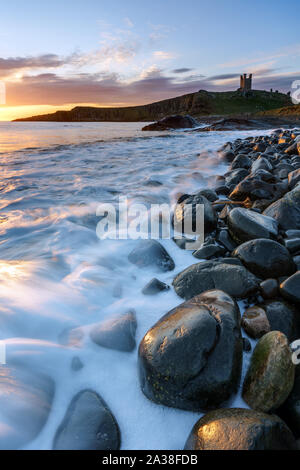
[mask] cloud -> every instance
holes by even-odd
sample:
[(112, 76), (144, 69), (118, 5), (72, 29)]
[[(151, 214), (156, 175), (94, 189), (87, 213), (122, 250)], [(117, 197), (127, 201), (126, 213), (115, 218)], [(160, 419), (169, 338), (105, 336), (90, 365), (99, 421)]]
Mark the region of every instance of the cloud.
[(33, 56), (23, 57), (18, 57), (0, 58), (0, 77), (7, 76), (11, 73), (17, 71), (22, 71), (30, 69), (51, 68), (57, 68), (69, 63), (74, 59), (74, 55), (64, 58), (59, 56), (55, 54), (45, 54), (34, 57)]
[[(117, 74), (96, 74), (82, 73), (70, 76), (60, 76), (54, 73), (49, 73), (32, 76), (28, 75), (17, 81), (7, 83), (7, 105), (40, 105), (45, 104), (57, 106), (65, 105), (69, 103), (98, 103), (107, 106), (120, 106), (144, 104), (190, 93), (203, 89), (210, 91), (236, 90), (239, 85), (238, 77), (227, 79), (223, 82), (215, 78), (220, 76), (203, 77), (178, 81), (174, 76), (164, 75), (163, 71), (154, 65), (145, 70), (136, 78), (126, 82)], [(293, 80), (300, 79), (300, 73), (265, 75), (261, 77), (254, 78), (254, 88), (259, 89), (277, 89), (286, 92), (290, 90)]]
[(158, 59), (159, 60), (169, 60), (175, 58), (175, 55), (172, 53), (166, 51), (162, 51), (161, 50), (157, 51), (154, 51), (153, 54), (154, 58)]
[(132, 21), (129, 19), (131, 18), (125, 17), (123, 20), (125, 24), (128, 28), (132, 28), (134, 25)]
[(172, 73), (179, 74), (180, 74), (192, 71), (194, 69), (190, 68), (180, 68), (172, 70)]

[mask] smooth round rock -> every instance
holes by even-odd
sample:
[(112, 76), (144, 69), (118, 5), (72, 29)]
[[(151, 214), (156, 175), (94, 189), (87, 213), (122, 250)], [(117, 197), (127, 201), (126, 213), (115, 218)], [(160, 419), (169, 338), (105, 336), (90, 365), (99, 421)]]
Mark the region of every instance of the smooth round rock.
[(296, 442), (291, 432), (284, 422), (278, 417), (274, 415), (270, 415), (253, 410), (233, 408), (212, 411), (203, 416), (195, 425), (185, 444), (185, 450), (191, 450), (195, 451), (200, 450), (296, 450)]
[(241, 243), (250, 240), (260, 238), (275, 238), (278, 234), (278, 225), (276, 221), (270, 217), (267, 217), (254, 211), (243, 208), (236, 208), (229, 212), (228, 223), (229, 233), (236, 242)]
[(154, 295), (165, 290), (169, 290), (170, 288), (169, 286), (156, 278), (154, 278), (148, 282), (144, 287), (141, 292), (145, 295)]
[(241, 325), (246, 333), (251, 337), (255, 339), (261, 338), (262, 336), (270, 331), (270, 325), (264, 309), (257, 306), (253, 306), (246, 309), (242, 318)]
[(290, 342), (300, 337), (300, 313), (296, 307), (292, 304), (286, 301), (281, 298), (278, 299), (268, 300), (264, 302), (261, 306), (264, 310), (268, 319), (270, 326), (271, 331), (279, 331), (286, 335)]
[(283, 282), (280, 285), (280, 292), (282, 296), (291, 301), (297, 304), (300, 304), (300, 271), (297, 271), (296, 273), (289, 277)]
[(235, 249), (232, 254), (240, 259), (247, 269), (260, 278), (265, 279), (272, 277), (278, 277), (292, 274), (295, 272), (296, 268), (292, 257), (287, 249), (276, 241), (267, 239), (255, 239), (244, 243)]
[(133, 264), (140, 268), (144, 268), (146, 267), (153, 266), (157, 267), (162, 272), (169, 271), (174, 269), (175, 265), (174, 261), (162, 245), (158, 241), (154, 240), (141, 240), (138, 244), (136, 248), (134, 248), (128, 256), (128, 260)]
[(274, 218), (278, 223), (281, 228), (285, 230), (296, 229), (296, 230), (300, 229), (300, 186), (296, 186), (293, 190), (285, 194), (282, 198), (277, 200), (272, 204), (266, 208), (263, 214)]
[(183, 303), (166, 314), (146, 333), (139, 346), (139, 373), (141, 388), (144, 394), (151, 400), (159, 404), (182, 409), (195, 411), (218, 406), (229, 398), (237, 389), (240, 377), (242, 358), (242, 339), (240, 329), (240, 315), (238, 306), (234, 300), (224, 292), (217, 290), (211, 290)]
[(287, 337), (282, 333), (275, 330), (264, 335), (258, 342), (254, 350), (248, 370), (243, 384), (242, 397), (249, 406), (255, 410), (267, 412), (275, 410), (284, 403), (292, 389), (294, 384), (295, 366), (292, 361), (292, 356)]
[[(196, 233), (198, 234), (203, 233), (207, 234), (213, 231), (217, 225), (217, 215), (211, 203), (203, 195), (199, 194), (193, 195), (188, 195), (184, 199), (180, 198), (178, 201), (174, 211), (174, 217), (173, 222), (175, 230), (180, 233), (187, 234)], [(203, 206), (204, 214), (204, 228), (201, 222), (201, 216), (197, 221), (198, 211), (198, 206)]]
[(275, 297), (278, 293), (278, 283), (276, 279), (272, 279), (270, 278), (261, 282), (260, 285), (261, 294), (264, 299), (271, 299)]
[(134, 311), (129, 311), (129, 312), (118, 317), (107, 320), (94, 326), (90, 332), (90, 336), (93, 342), (100, 346), (110, 349), (112, 349), (124, 352), (130, 352), (134, 350), (136, 345), (135, 337), (137, 326), (136, 316)]
[(177, 294), (187, 300), (209, 289), (219, 289), (224, 291), (235, 298), (244, 298), (257, 291), (259, 284), (259, 280), (243, 266), (239, 265), (234, 265), (229, 259), (227, 264), (223, 258), (221, 261), (207, 261), (195, 264), (190, 266), (176, 276), (173, 281), (174, 288)]
[(68, 408), (64, 418), (55, 435), (53, 445), (53, 450), (120, 450), (120, 431), (116, 420), (104, 400), (95, 392), (91, 390), (83, 390), (73, 398)]

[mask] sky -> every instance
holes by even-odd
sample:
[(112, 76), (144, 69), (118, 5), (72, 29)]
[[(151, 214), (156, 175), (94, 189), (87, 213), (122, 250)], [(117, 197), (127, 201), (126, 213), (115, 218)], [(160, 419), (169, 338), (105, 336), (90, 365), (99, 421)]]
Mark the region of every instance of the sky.
[(236, 90), (239, 85), (239, 74), (244, 73), (253, 73), (253, 88), (258, 89), (277, 89), (284, 92), (290, 91), (292, 82), (300, 78), (300, 0), (187, 0), (178, 2), (174, 0), (43, 0), (13, 0), (0, 3), (0, 80), (6, 89), (6, 104), (0, 104), (0, 121), (71, 108), (78, 105), (109, 106), (124, 106), (144, 104), (204, 89), (211, 91)]

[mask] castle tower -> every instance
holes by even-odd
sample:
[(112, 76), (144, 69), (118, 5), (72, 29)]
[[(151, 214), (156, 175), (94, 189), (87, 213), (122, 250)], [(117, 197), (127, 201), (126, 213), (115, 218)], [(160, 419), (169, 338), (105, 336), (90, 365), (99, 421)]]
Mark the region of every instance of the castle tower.
[(244, 74), (240, 76), (240, 91), (245, 92), (250, 91), (252, 88), (252, 74), (249, 74), (249, 77), (247, 77), (247, 74)]

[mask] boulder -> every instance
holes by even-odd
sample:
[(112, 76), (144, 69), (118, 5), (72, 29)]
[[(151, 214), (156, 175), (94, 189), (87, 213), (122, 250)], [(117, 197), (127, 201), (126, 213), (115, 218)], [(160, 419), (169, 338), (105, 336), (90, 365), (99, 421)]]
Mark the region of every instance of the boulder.
[(296, 267), (292, 257), (287, 249), (276, 241), (267, 239), (259, 238), (260, 239), (251, 240), (242, 244), (235, 249), (232, 254), (240, 259), (247, 269), (257, 276), (266, 279), (272, 277), (278, 278), (279, 277), (289, 275), (295, 272)]
[(129, 312), (116, 318), (110, 319), (96, 325), (91, 329), (90, 336), (93, 342), (98, 345), (110, 349), (112, 349), (124, 352), (130, 352), (135, 349), (136, 344), (135, 337), (137, 326), (136, 316), (134, 311), (129, 311)]
[(196, 120), (192, 117), (188, 115), (172, 115), (164, 118), (154, 123), (147, 125), (142, 128), (142, 131), (158, 131), (174, 129), (193, 128), (199, 125)]
[(283, 230), (300, 229), (300, 186), (298, 185), (291, 191), (287, 193), (280, 199), (276, 201), (264, 210), (263, 214), (271, 217), (275, 219)]
[(54, 450), (120, 450), (120, 432), (117, 422), (104, 400), (95, 392), (91, 390), (83, 390), (76, 395), (72, 400), (68, 408), (64, 418), (55, 435), (53, 445)]
[(237, 169), (225, 174), (225, 179), (226, 185), (230, 186), (231, 185), (235, 185), (242, 181), (249, 173), (246, 169)]
[(54, 395), (55, 387), (54, 381), (47, 375), (32, 370), (20, 364), (8, 365), (0, 365), (0, 425), (1, 429), (0, 442), (0, 450), (16, 450), (25, 445), (37, 437), (47, 421), (52, 404)]
[(242, 359), (242, 339), (240, 329), (240, 314), (238, 306), (234, 300), (224, 292), (217, 290), (211, 290), (184, 303), (173, 309), (160, 319), (145, 335), (139, 346), (139, 373), (141, 388), (144, 394), (151, 400), (159, 404), (182, 409), (195, 411), (220, 405), (236, 392), (240, 378)]
[(246, 241), (258, 238), (275, 238), (278, 234), (278, 226), (277, 221), (270, 217), (265, 216), (254, 211), (239, 207), (237, 207), (230, 211), (228, 218), (228, 224), (229, 232), (233, 239), (238, 243), (242, 243)]
[(266, 315), (265, 310), (257, 306), (253, 306), (248, 308), (247, 308), (242, 318), (241, 324), (245, 332), (251, 337), (255, 339), (261, 338), (262, 336), (270, 331), (270, 324)]
[(300, 168), (297, 169), (293, 171), (288, 174), (288, 178), (289, 188), (292, 189), (300, 182)]
[(293, 388), (295, 372), (295, 367), (292, 361), (292, 356), (288, 341), (286, 337), (283, 333), (276, 331), (272, 331), (263, 336), (258, 342), (254, 350), (248, 370), (244, 381), (242, 395), (246, 403), (252, 408), (259, 411), (267, 412), (278, 409), (287, 398)]
[[(259, 199), (266, 199), (272, 201), (281, 197), (283, 191), (278, 184), (271, 183), (264, 181), (259, 175), (255, 174), (248, 176), (238, 184), (230, 194), (229, 197), (231, 200), (238, 201), (242, 201), (248, 198), (252, 201)], [(273, 216), (270, 214), (271, 218)]]
[(198, 263), (190, 266), (176, 276), (173, 281), (174, 289), (179, 296), (187, 300), (209, 289), (219, 289), (236, 298), (244, 298), (255, 292), (258, 288), (259, 280), (243, 266), (233, 263), (229, 260), (225, 264), (224, 259), (220, 261), (207, 261)]
[(154, 295), (162, 291), (170, 289), (170, 287), (166, 284), (156, 278), (154, 278), (148, 282), (144, 287), (141, 292), (145, 295)]
[(282, 296), (288, 300), (297, 304), (300, 304), (300, 271), (297, 271), (297, 272), (285, 280), (280, 284), (280, 292)]
[[(197, 195), (183, 195), (178, 201), (174, 211), (174, 217), (173, 221), (175, 229), (180, 233), (190, 234), (193, 233), (203, 233), (207, 234), (213, 231), (217, 225), (217, 215), (211, 203), (202, 195), (198, 193)], [(196, 219), (198, 214), (197, 209), (197, 205), (202, 205), (204, 210), (204, 228), (200, 217), (198, 221)]]
[(225, 254), (226, 250), (224, 247), (216, 244), (206, 244), (208, 245), (204, 245), (193, 253), (193, 256), (199, 259), (209, 259), (220, 256)]
[(174, 261), (165, 249), (158, 241), (154, 240), (141, 240), (138, 244), (136, 248), (134, 248), (128, 256), (128, 260), (133, 264), (141, 268), (152, 266), (156, 267), (162, 272), (169, 271), (174, 269), (175, 265)]
[(296, 438), (299, 439), (300, 437), (300, 374), (296, 374), (295, 380), (293, 388), (290, 394), (287, 399), (278, 411), (279, 416), (284, 420), (291, 430)]
[(190, 450), (194, 451), (203, 450), (296, 450), (296, 442), (291, 432), (287, 426), (279, 417), (252, 410), (235, 408), (230, 408), (211, 411), (205, 415), (196, 423), (191, 432), (185, 445), (185, 450)]
[(240, 168), (248, 169), (250, 168), (252, 164), (252, 160), (246, 155), (242, 154), (238, 154), (234, 159), (232, 163), (231, 164), (231, 169), (234, 170)]
[(264, 299), (271, 299), (277, 296), (278, 292), (278, 283), (276, 279), (269, 278), (261, 282), (260, 285), (261, 294)]
[(264, 310), (269, 322), (271, 331), (277, 330), (285, 334), (290, 342), (294, 341), (295, 339), (299, 338), (300, 332), (300, 314), (294, 306), (288, 302), (280, 298), (281, 299), (277, 299), (266, 301), (259, 306), (264, 309)]

